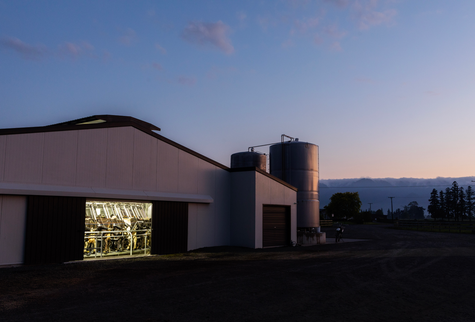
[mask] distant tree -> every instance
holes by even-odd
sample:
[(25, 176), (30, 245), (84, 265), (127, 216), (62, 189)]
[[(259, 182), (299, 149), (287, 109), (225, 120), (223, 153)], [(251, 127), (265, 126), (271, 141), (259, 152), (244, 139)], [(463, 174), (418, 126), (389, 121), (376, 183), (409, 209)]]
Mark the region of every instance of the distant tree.
[(475, 209), (474, 198), (475, 193), (470, 185), (469, 187), (468, 185), (466, 192), (465, 200), (466, 206), (466, 212), (470, 222), (472, 219), (472, 217)]
[(452, 219), (454, 214), (453, 209), (453, 201), (451, 189), (448, 186), (445, 190), (445, 210), (446, 216), (448, 219)]
[(446, 198), (444, 193), (442, 189), (439, 193), (439, 194), (440, 213), (438, 217), (442, 219), (447, 218)]
[(457, 181), (454, 181), (450, 187), (440, 191), (437, 199), (437, 191), (433, 189), (430, 196), (428, 210), (432, 218), (439, 218), (443, 220), (444, 218), (456, 220), (456, 221), (463, 220), (468, 217), (470, 221), (471, 221), (475, 214), (475, 192), (470, 185), (466, 190), (458, 185)]
[(408, 217), (412, 219), (424, 219), (424, 209), (423, 207), (419, 207), (417, 201), (412, 201), (406, 206), (405, 207), (406, 212), (408, 213)]
[(428, 208), (427, 207), (428, 212), (431, 216), (431, 218), (438, 219), (441, 214), (441, 206), (440, 204), (438, 191), (435, 189), (433, 189), (430, 196)]
[(358, 192), (346, 192), (342, 193), (334, 193), (330, 199), (330, 203), (325, 207), (327, 214), (331, 216), (333, 214), (335, 219), (347, 219), (353, 217), (357, 217), (361, 210), (361, 201)]
[(374, 220), (374, 213), (373, 211), (365, 210), (366, 211), (362, 211), (357, 214), (353, 216), (353, 220), (357, 223), (359, 223), (370, 222)]
[(451, 204), (452, 216), (457, 222), (460, 218), (460, 214), (459, 201), (460, 203), (459, 192), (460, 194), (458, 183), (454, 181), (451, 188), (450, 187), (451, 199)]
[(457, 212), (459, 215), (459, 217), (462, 221), (466, 216), (466, 195), (463, 187), (460, 187), (459, 189), (457, 207)]
[(400, 208), (397, 208), (394, 212), (394, 218), (399, 219), (404, 219), (403, 217), (403, 213)]
[(409, 209), (410, 208), (406, 205), (405, 205), (402, 210), (401, 215), (401, 219), (411, 219), (408, 211)]

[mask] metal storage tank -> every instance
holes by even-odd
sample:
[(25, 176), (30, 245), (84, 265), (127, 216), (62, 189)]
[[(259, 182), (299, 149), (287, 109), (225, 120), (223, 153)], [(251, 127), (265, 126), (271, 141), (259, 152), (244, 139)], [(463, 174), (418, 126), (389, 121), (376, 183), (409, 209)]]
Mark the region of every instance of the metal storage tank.
[(314, 144), (306, 142), (301, 142), (296, 139), (295, 140), (286, 142), (278, 143), (270, 146), (270, 173), (276, 177), (294, 186), (298, 189), (297, 196), (297, 228), (315, 228), (320, 226), (319, 221), (318, 170), (318, 146)]
[(267, 158), (265, 154), (257, 152), (252, 151), (243, 152), (235, 153), (231, 155), (231, 168), (239, 168), (256, 167), (266, 171), (267, 167)]

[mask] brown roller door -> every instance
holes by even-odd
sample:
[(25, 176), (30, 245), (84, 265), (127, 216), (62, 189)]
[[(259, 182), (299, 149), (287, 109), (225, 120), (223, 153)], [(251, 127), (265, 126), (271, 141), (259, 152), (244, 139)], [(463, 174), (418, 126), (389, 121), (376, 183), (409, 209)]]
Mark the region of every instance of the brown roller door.
[(152, 213), (152, 254), (169, 254), (186, 252), (188, 249), (188, 203), (178, 202), (156, 201), (158, 202), (153, 202)]
[(289, 245), (290, 241), (290, 206), (285, 206), (263, 205), (263, 247), (282, 246)]
[(34, 196), (29, 196), (27, 206), (24, 264), (38, 264), (63, 262), (83, 259), (84, 237), (84, 231), (85, 227), (84, 222), (86, 199), (74, 197)]

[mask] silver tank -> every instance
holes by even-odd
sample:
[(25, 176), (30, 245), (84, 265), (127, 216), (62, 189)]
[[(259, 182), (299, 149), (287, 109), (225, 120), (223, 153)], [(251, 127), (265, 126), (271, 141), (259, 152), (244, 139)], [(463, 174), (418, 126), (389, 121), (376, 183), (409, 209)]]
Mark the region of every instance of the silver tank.
[(249, 151), (247, 152), (243, 152), (235, 153), (231, 155), (231, 168), (239, 168), (256, 167), (266, 171), (267, 167), (267, 158), (265, 154), (256, 152)]
[(297, 228), (311, 228), (320, 226), (319, 221), (318, 170), (318, 146), (311, 143), (303, 142), (297, 141), (286, 142), (275, 144), (270, 146), (270, 173), (276, 177), (294, 186), (298, 189), (297, 196)]

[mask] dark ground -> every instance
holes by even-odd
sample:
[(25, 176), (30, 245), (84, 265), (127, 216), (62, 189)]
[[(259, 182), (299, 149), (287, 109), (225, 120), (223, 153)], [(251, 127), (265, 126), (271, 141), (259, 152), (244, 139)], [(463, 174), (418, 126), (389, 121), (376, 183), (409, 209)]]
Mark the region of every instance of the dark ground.
[[(475, 235), (466, 235), (395, 230), (381, 225), (356, 225), (346, 227), (344, 238), (370, 239), (370, 241), (304, 247), (251, 250), (233, 247), (211, 248), (180, 255), (147, 257), (139, 259), (115, 260), (9, 268), (0, 268), (0, 321), (123, 321), (127, 320), (148, 321), (429, 321), (475, 321)], [(332, 228), (327, 237), (334, 236)]]

